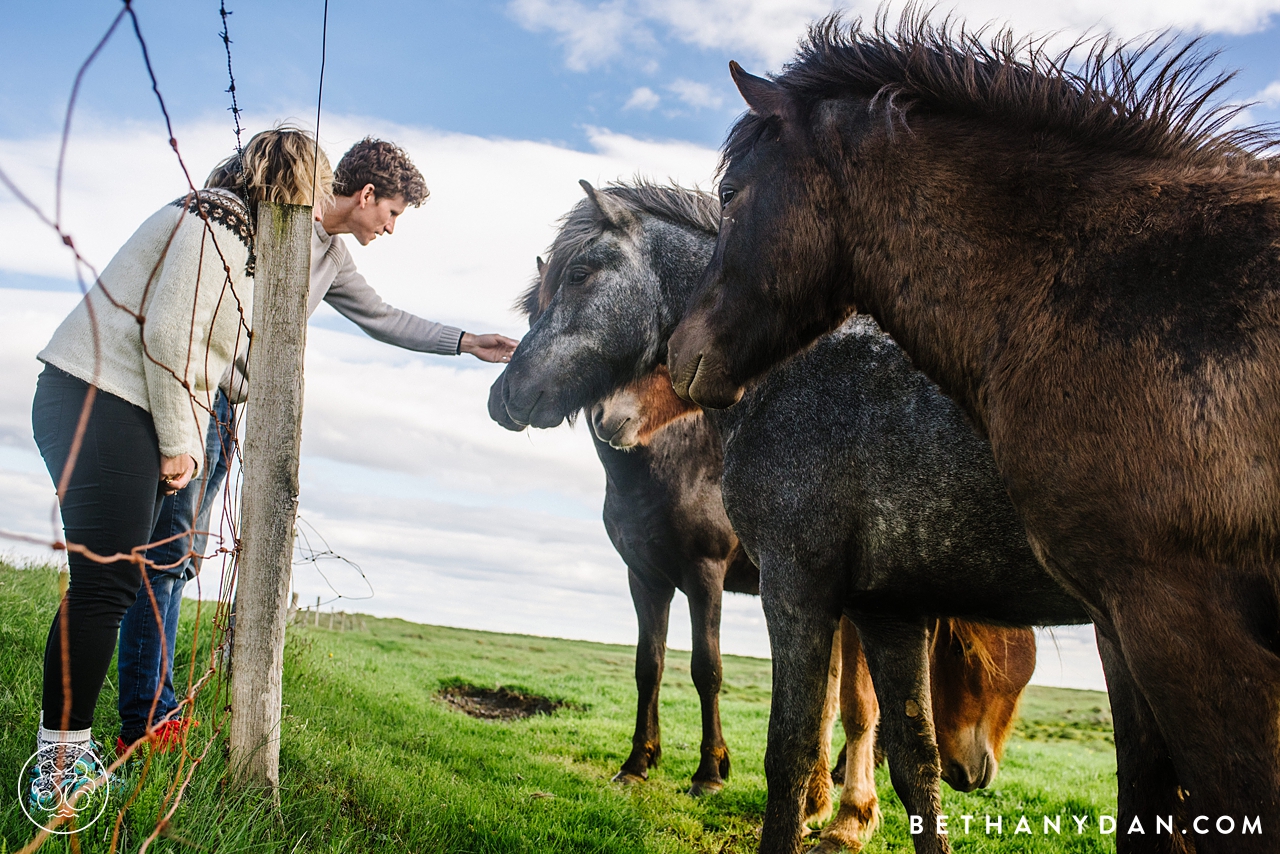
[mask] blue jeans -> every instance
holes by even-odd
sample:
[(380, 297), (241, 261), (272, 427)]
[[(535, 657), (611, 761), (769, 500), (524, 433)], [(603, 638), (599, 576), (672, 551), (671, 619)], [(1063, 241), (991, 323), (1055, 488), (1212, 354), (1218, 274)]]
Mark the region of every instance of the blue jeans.
[[(119, 698), (118, 707), (121, 719), (121, 739), (127, 744), (143, 736), (150, 722), (161, 719), (178, 706), (172, 682), (173, 662), (182, 592), (186, 579), (199, 572), (199, 559), (190, 556), (203, 554), (208, 534), (196, 533), (147, 550), (147, 558), (163, 569), (148, 569), (148, 576), (156, 602), (155, 611), (144, 587), (120, 623), (118, 663)], [(207, 531), (212, 507), (226, 475), (235, 434), (233, 409), (225, 396), (219, 391), (206, 440), (207, 454), (202, 476), (174, 495), (165, 497), (150, 541), (155, 542), (192, 530)], [(161, 628), (157, 623), (157, 612), (163, 625), (163, 661), (161, 654)]]

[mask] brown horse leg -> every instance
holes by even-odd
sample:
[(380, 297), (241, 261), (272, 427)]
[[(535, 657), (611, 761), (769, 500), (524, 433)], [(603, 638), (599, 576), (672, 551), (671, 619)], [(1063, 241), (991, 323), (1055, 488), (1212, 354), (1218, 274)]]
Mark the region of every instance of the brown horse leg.
[[(1280, 630), (1280, 599), (1265, 566), (1250, 578), (1236, 567), (1202, 565), (1161, 569), (1165, 583), (1123, 592), (1126, 608), (1111, 611), (1119, 649), (1137, 688), (1146, 699), (1167, 742), (1180, 785), (1186, 792), (1185, 814), (1192, 822), (1186, 833), (1201, 854), (1258, 854), (1276, 851), (1280, 824), (1280, 658), (1276, 654)], [(1122, 838), (1132, 845), (1140, 836), (1117, 826), (1118, 851), (1143, 850), (1118, 847)], [(1139, 816), (1149, 837), (1156, 817)], [(1178, 586), (1173, 579), (1189, 579)]]
[(846, 738), (843, 784), (838, 811), (834, 819), (822, 831), (821, 842), (810, 854), (831, 854), (846, 849), (852, 852), (860, 851), (865, 843), (872, 835), (879, 820), (878, 798), (875, 783), (875, 746), (879, 707), (857, 629), (852, 623), (843, 619), (840, 631), (843, 653), (843, 669), (840, 688), (840, 709)]
[(803, 822), (806, 826), (820, 824), (830, 816), (832, 807), (832, 794), (834, 786), (829, 768), (830, 764), (832, 735), (839, 708), (842, 661), (841, 628), (838, 624), (833, 639), (828, 676), (826, 697), (823, 713), (818, 758), (810, 777), (806, 795)]
[(701, 760), (693, 776), (689, 794), (696, 797), (721, 791), (730, 771), (730, 757), (721, 729), (718, 700), (722, 684), (722, 663), (720, 651), (720, 627), (724, 565), (720, 562), (708, 560), (701, 563), (698, 582), (689, 584), (688, 597), (692, 627), (691, 675), (700, 698), (702, 725)]
[(657, 766), (661, 756), (658, 698), (664, 665), (670, 603), (674, 594), (674, 586), (642, 578), (632, 569), (628, 574), (631, 593), (639, 624), (639, 634), (636, 652), (635, 676), (638, 694), (637, 716), (632, 751), (613, 781), (623, 783), (639, 782), (647, 779), (650, 768)]
[(927, 645), (927, 628), (923, 619), (902, 619), (861, 614), (852, 620), (858, 628), (880, 707), (880, 735), (883, 740), (894, 788), (906, 810), (917, 854), (941, 854), (951, 851), (947, 836), (937, 834), (937, 819), (941, 812), (940, 765), (932, 718)]
[[(802, 847), (803, 817), (808, 786), (819, 757), (833, 637), (839, 617), (814, 605), (826, 597), (802, 584), (769, 583), (768, 563), (762, 566), (762, 596), (770, 636), (773, 666), (773, 687), (765, 763), (768, 795), (759, 851), (763, 854), (796, 854)], [(784, 570), (776, 574), (782, 578), (795, 575)]]
[[(1149, 825), (1153, 816), (1174, 816), (1176, 829), (1188, 827), (1178, 789), (1178, 782), (1171, 755), (1147, 702), (1134, 685), (1128, 667), (1115, 644), (1096, 625), (1095, 632), (1100, 656), (1105, 670), (1114, 728), (1117, 759), (1118, 794), (1118, 826), (1127, 830), (1136, 816)], [(1180, 833), (1156, 834), (1151, 826), (1144, 835), (1126, 834), (1118, 838), (1118, 848), (1132, 854), (1186, 854), (1195, 850), (1194, 844)]]

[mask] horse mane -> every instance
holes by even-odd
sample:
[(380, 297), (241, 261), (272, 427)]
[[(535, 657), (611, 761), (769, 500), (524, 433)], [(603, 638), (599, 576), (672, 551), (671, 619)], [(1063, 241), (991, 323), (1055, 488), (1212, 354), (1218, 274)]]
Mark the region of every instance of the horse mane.
[[(859, 18), (847, 27), (837, 12), (812, 26), (795, 59), (774, 79), (806, 118), (822, 100), (859, 95), (889, 106), (889, 121), (904, 123), (909, 112), (924, 111), (981, 118), (1028, 132), (1053, 132), (1087, 149), (1182, 161), (1190, 165), (1214, 165), (1229, 160), (1251, 161), (1277, 144), (1272, 125), (1228, 129), (1244, 107), (1220, 104), (1219, 95), (1235, 73), (1215, 74), (1210, 71), (1218, 52), (1201, 50), (1201, 39), (1179, 42), (1167, 33), (1134, 42), (1120, 42), (1109, 36), (1080, 40), (1062, 52), (1051, 52), (1044, 38), (1017, 39), (1009, 29), (969, 31), (950, 17), (937, 24), (910, 6), (892, 33), (881, 15), (867, 32)], [(745, 153), (779, 120), (748, 113), (733, 126), (724, 145), (721, 169)], [(1270, 172), (1273, 164), (1259, 164)]]
[[(692, 229), (714, 237), (718, 232), (720, 220), (720, 205), (714, 197), (702, 191), (689, 189), (670, 184), (658, 184), (637, 178), (631, 183), (614, 183), (598, 189), (619, 202), (632, 213), (650, 215), (679, 226)], [(584, 197), (560, 220), (561, 226), (548, 251), (546, 264), (527, 290), (518, 299), (514, 307), (532, 320), (537, 318), (554, 296), (567, 263), (603, 233), (603, 225), (593, 203)]]

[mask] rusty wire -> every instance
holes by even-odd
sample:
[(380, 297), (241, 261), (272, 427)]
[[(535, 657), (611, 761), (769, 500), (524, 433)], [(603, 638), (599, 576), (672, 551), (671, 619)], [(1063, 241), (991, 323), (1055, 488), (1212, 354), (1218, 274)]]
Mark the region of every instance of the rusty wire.
[[(144, 305), (176, 232), (191, 209), (203, 220), (204, 235), (211, 243), (226, 277), (215, 312), (230, 294), (239, 316), (235, 352), (239, 352), (250, 330), (245, 303), (236, 292), (233, 276), (208, 215), (199, 204), (189, 204), (199, 193), (183, 158), (132, 0), (124, 0), (120, 10), (77, 71), (64, 118), (56, 170), (54, 214), (51, 218), (0, 168), (0, 184), (56, 234), (72, 256), (82, 298), (95, 287), (113, 308), (126, 312), (145, 328), (146, 318), (115, 298), (101, 279), (98, 269), (83, 256), (63, 221), (63, 188), (68, 145), (79, 91), (88, 70), (127, 16), (141, 52), (151, 87), (164, 120), (168, 142), (187, 182), (187, 195), (182, 201), (182, 211), (145, 285), (140, 305)], [(203, 598), (197, 600), (187, 687), (176, 708), (157, 721), (155, 717), (164, 675), (153, 698), (146, 737), (126, 747), (106, 769), (112, 774), (155, 734), (158, 727), (193, 707), (199, 695), (212, 681), (217, 696), (229, 691), (219, 662), (227, 644), (238, 549), (238, 480), (227, 477), (221, 519), (212, 528), (228, 533), (214, 554), (224, 557), (212, 627), (213, 635), (209, 660), (197, 677), (197, 659), (204, 607)], [(191, 530), (136, 547), (126, 554), (102, 555), (58, 536), (58, 503), (51, 508), (51, 541), (0, 529), (0, 538), (48, 546), (52, 550), (73, 553), (99, 564), (132, 563), (140, 570), (142, 585), (159, 626), (163, 625), (147, 569), (163, 568), (145, 557), (147, 550), (200, 532)], [(196, 772), (228, 721), (229, 704), (220, 701), (202, 750), (196, 755), (188, 747), (190, 728), (181, 733), (179, 765), (160, 804), (158, 822), (139, 850), (145, 851), (166, 830)], [(92, 300), (85, 300), (93, 338), (94, 382), (89, 385), (67, 460), (57, 484), (58, 502), (64, 498), (88, 424), (101, 366), (100, 331)], [(198, 410), (213, 414), (213, 399), (200, 400), (187, 379), (195, 349), (194, 322), (188, 340), (186, 366), (163, 365), (148, 349), (145, 336), (140, 334), (144, 357), (173, 376), (187, 392), (198, 422)], [(71, 698), (67, 608), (67, 595), (59, 601), (64, 705), (61, 728), (68, 730)], [(242, 155), (240, 115), (232, 66), (225, 0), (220, 0), (221, 34), (225, 47), (238, 155)], [(110, 849), (117, 850), (123, 818), (150, 774), (151, 760), (148, 755), (131, 796), (117, 813)], [(56, 818), (49, 828), (42, 828), (20, 851), (34, 852), (64, 820)], [(221, 449), (229, 469), (239, 460), (239, 443), (233, 438), (230, 446)], [(165, 633), (160, 631), (161, 661), (166, 662)], [(74, 832), (69, 839), (73, 851), (80, 848)], [(208, 559), (189, 550), (184, 559)], [(200, 284), (198, 273), (193, 299), (198, 301)], [(203, 241), (197, 271), (204, 268)], [(197, 574), (197, 596), (204, 593)], [(250, 210), (248, 219), (251, 231), (255, 220)], [(202, 486), (194, 507), (204, 499)]]

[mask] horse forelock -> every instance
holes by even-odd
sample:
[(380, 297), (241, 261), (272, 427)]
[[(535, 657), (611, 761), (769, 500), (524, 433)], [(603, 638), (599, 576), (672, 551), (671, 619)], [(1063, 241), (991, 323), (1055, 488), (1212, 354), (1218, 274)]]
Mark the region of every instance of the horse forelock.
[(940, 619), (933, 635), (932, 645), (936, 646), (945, 629), (949, 637), (959, 644), (967, 664), (979, 666), (983, 671), (994, 677), (1004, 677), (1005, 667), (997, 663), (992, 647), (993, 637), (1006, 646), (1005, 654), (1002, 658), (1007, 659), (1007, 647), (1010, 641), (1009, 630), (998, 630), (979, 624), (959, 619)]
[[(773, 80), (788, 94), (802, 121), (824, 99), (859, 96), (888, 105), (891, 112), (904, 116), (915, 110), (988, 118), (1006, 127), (1057, 133), (1081, 146), (1207, 165), (1230, 159), (1248, 163), (1278, 144), (1274, 125), (1228, 128), (1243, 107), (1222, 103), (1222, 90), (1234, 75), (1212, 72), (1217, 53), (1203, 50), (1200, 40), (1181, 41), (1167, 33), (1125, 43), (1106, 36), (1078, 41), (1066, 50), (1051, 51), (1045, 38), (1016, 38), (1010, 30), (969, 30), (949, 17), (935, 25), (926, 14), (909, 7), (892, 32), (880, 16), (870, 30), (863, 30), (861, 18), (846, 26), (838, 12), (812, 26), (795, 59)], [(748, 112), (732, 128), (722, 149), (721, 170), (752, 148), (771, 121)]]
[[(632, 213), (649, 215), (676, 225), (714, 236), (718, 233), (720, 217), (719, 204), (715, 197), (696, 189), (688, 189), (671, 184), (663, 185), (638, 179), (631, 183), (616, 183), (597, 189), (610, 196)], [(546, 310), (559, 288), (564, 274), (572, 261), (604, 233), (605, 227), (593, 203), (584, 197), (562, 218), (560, 228), (548, 251), (545, 267), (515, 304), (532, 322)]]

